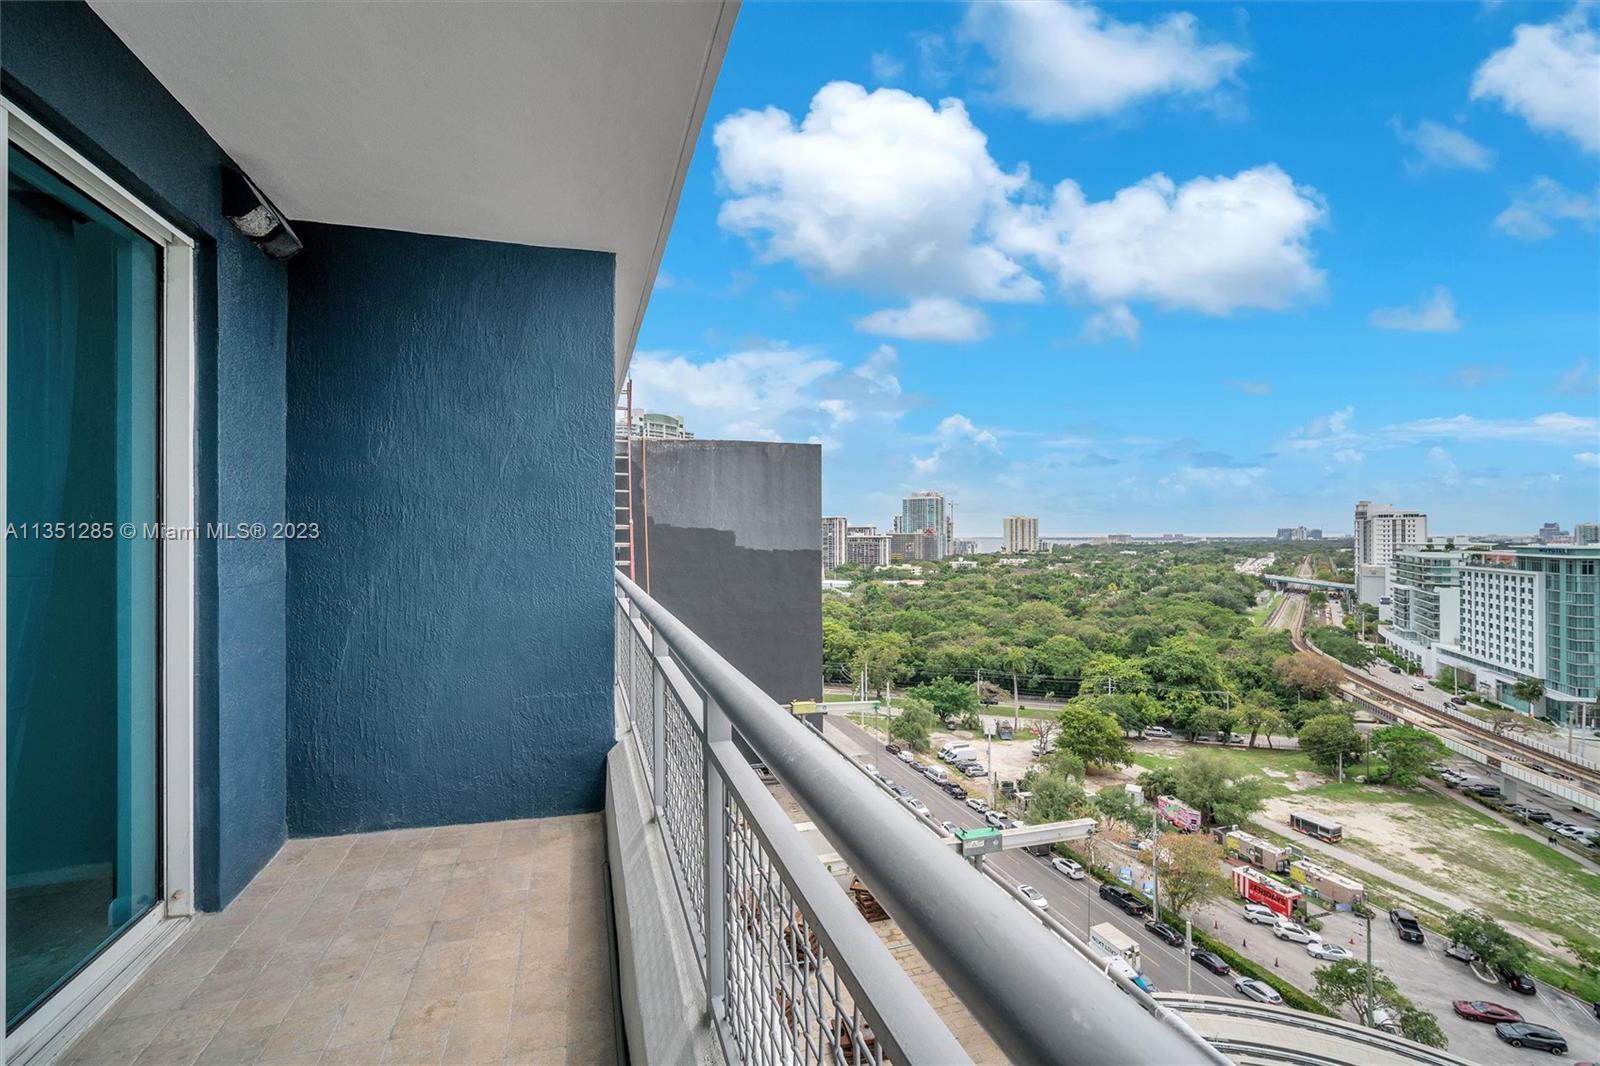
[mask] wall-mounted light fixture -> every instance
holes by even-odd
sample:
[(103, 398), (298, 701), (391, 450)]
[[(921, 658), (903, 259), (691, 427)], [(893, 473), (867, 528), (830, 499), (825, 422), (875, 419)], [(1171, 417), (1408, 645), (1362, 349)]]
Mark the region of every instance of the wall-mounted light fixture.
[(268, 256), (275, 259), (289, 259), (304, 247), (282, 214), (248, 177), (234, 167), (223, 165), (222, 172), (224, 214), (240, 232), (251, 239)]

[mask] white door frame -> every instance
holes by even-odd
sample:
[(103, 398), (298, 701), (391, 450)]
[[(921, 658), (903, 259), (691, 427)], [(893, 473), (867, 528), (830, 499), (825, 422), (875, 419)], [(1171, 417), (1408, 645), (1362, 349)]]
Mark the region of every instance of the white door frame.
[[(198, 533), (195, 493), (195, 448), (194, 241), (8, 100), (0, 99), (0, 116), (8, 145), (15, 144), (162, 248), (161, 401), (161, 523), (167, 530), (187, 531), (187, 535), (164, 537), (159, 544), (161, 575), (161, 826), (164, 899), (152, 912), (134, 924), (4, 1040), (0, 1063), (46, 1062), (86, 1029), (179, 933), (194, 908), (193, 825), (194, 549)], [(6, 373), (0, 373), (0, 460), (6, 449)], [(4, 803), (6, 731), (0, 728), (0, 804)], [(5, 883), (5, 819), (0, 817), (0, 884)], [(5, 611), (0, 608), (0, 677), (4, 677)], [(0, 298), (0, 346), (7, 343), (6, 299)], [(0, 255), (0, 297), (7, 293), (6, 256)], [(0, 249), (6, 246), (6, 208), (0, 208)], [(0, 507), (5, 507), (5, 462), (0, 462)], [(0, 551), (0, 604), (5, 590), (5, 553)], [(4, 909), (0, 907), (0, 943), (5, 942)], [(4, 969), (0, 965), (0, 1003), (4, 997)], [(4, 708), (5, 688), (0, 684), (0, 709)]]

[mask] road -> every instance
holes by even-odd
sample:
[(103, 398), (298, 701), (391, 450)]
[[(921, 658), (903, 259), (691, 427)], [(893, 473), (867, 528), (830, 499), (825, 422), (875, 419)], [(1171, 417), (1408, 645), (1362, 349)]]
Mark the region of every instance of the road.
[[(1027, 883), (1040, 891), (1049, 903), (1052, 914), (1086, 938), (1089, 925), (1111, 921), (1141, 944), (1145, 975), (1161, 990), (1236, 997), (1230, 978), (1221, 978), (1190, 962), (1182, 949), (1161, 942), (1144, 930), (1141, 921), (1133, 919), (1098, 898), (1098, 882), (1088, 877), (1074, 882), (1055, 871), (1046, 861), (1017, 850), (986, 858), (985, 863), (1014, 884)], [(936, 821), (950, 821), (961, 827), (983, 826), (983, 818), (885, 751), (882, 743), (840, 715), (828, 715), (825, 727), (836, 746), (858, 761), (871, 763), (927, 805)], [(1122, 865), (1131, 861), (1131, 852), (1103, 844), (1097, 846), (1097, 860), (1108, 866), (1119, 861), (1102, 852), (1119, 851)], [(1042, 928), (1040, 935), (1052, 935)]]

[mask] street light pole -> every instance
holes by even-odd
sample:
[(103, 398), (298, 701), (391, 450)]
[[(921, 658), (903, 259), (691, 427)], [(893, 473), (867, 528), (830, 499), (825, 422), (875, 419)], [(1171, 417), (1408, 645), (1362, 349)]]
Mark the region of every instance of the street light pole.
[(1193, 949), (1192, 928), (1192, 920), (1185, 918), (1185, 936), (1186, 986), (1186, 993), (1192, 993), (1192, 953)]
[(1370, 906), (1364, 905), (1368, 911), (1365, 917), (1366, 927), (1366, 1014), (1365, 1023), (1368, 1028), (1372, 1028), (1374, 1024), (1373, 1003), (1374, 987), (1372, 953), (1372, 941), (1371, 928), (1372, 918)]

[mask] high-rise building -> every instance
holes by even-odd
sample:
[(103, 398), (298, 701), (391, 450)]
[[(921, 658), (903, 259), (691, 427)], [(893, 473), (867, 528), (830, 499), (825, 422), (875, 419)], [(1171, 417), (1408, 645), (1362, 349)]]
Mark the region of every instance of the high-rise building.
[(650, 440), (694, 440), (694, 434), (685, 429), (683, 419), (676, 415), (638, 411), (633, 414), (632, 423), (632, 433), (634, 437)]
[(888, 565), (891, 558), (890, 544), (892, 535), (874, 533), (849, 534), (846, 539), (846, 559), (848, 563), (872, 567)]
[(1570, 539), (1568, 534), (1562, 530), (1558, 522), (1545, 522), (1535, 536), (1535, 541), (1540, 544), (1568, 543)]
[(898, 533), (932, 532), (938, 540), (936, 559), (943, 559), (948, 553), (950, 530), (946, 499), (940, 492), (928, 491), (915, 493), (903, 500)]
[(1600, 523), (1590, 522), (1581, 522), (1574, 525), (1572, 540), (1573, 544), (1579, 546), (1600, 545)]
[(846, 560), (846, 539), (848, 535), (848, 521), (846, 517), (838, 516), (824, 516), (821, 520), (821, 545), (823, 570), (828, 571), (843, 565)]
[(875, 536), (879, 534), (874, 524), (865, 525), (847, 526), (846, 533), (847, 537), (852, 536)]
[(1354, 515), (1354, 531), (1355, 563), (1382, 566), (1387, 565), (1395, 549), (1404, 545), (1421, 544), (1428, 540), (1427, 515), (1416, 511), (1398, 510), (1388, 505), (1376, 504), (1363, 500), (1356, 505)]
[(1004, 518), (1004, 551), (1015, 553), (1033, 553), (1039, 551), (1038, 518), (1014, 515)]
[(930, 561), (935, 559), (938, 546), (936, 534), (924, 531), (911, 533), (894, 533), (889, 535), (891, 559), (905, 562)]
[(1468, 551), (1459, 566), (1460, 618), (1458, 643), (1438, 647), (1438, 663), (1472, 672), (1480, 689), (1504, 703), (1521, 704), (1512, 690), (1521, 678), (1536, 678), (1544, 683), (1544, 695), (1538, 710), (1557, 722), (1572, 721), (1588, 729), (1596, 723), (1595, 703), (1600, 693), (1600, 665), (1594, 652), (1600, 613), (1600, 546), (1531, 545), (1512, 548)]
[(1482, 550), (1483, 545), (1457, 544), (1452, 540), (1434, 540), (1425, 544), (1406, 546), (1396, 550), (1388, 565), (1387, 590), (1392, 603), (1392, 624), (1382, 629), (1383, 641), (1398, 654), (1419, 666), (1430, 676), (1438, 673), (1436, 646), (1457, 644), (1460, 638), (1460, 598), (1461, 568), (1469, 552)]

